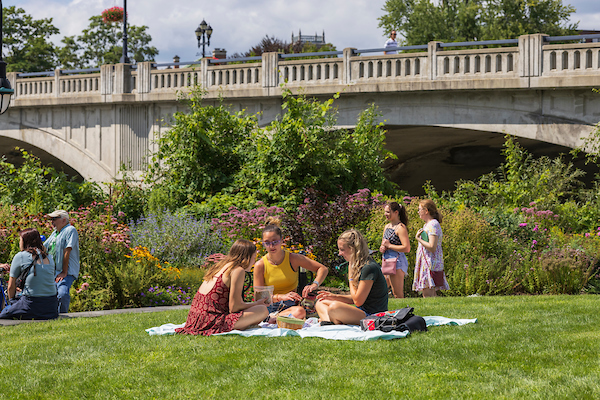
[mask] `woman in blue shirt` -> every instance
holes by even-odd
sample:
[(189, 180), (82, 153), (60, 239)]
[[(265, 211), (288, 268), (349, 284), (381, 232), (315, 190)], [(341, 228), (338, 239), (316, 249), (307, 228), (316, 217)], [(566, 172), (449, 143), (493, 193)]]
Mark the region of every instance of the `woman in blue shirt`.
[[(19, 232), (21, 252), (17, 253), (12, 260), (8, 284), (8, 292), (9, 304), (0, 314), (0, 318), (9, 319), (13, 318), (20, 319), (52, 319), (58, 317), (58, 310), (57, 291), (55, 282), (56, 270), (55, 264), (51, 255), (47, 254), (43, 247), (39, 232), (31, 227)], [(26, 279), (24, 287), (19, 296), (17, 297), (16, 279), (24, 268), (25, 269), (32, 264)]]

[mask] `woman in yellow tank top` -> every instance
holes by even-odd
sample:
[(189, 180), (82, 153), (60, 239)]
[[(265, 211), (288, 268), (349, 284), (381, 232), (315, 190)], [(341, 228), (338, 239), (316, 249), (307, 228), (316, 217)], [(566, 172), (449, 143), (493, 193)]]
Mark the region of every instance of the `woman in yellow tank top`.
[[(295, 318), (305, 318), (305, 312), (303, 307), (293, 307), (297, 302), (301, 301), (303, 297), (307, 297), (310, 292), (316, 290), (323, 282), (328, 273), (328, 268), (323, 265), (300, 254), (292, 253), (282, 248), (283, 236), (277, 220), (269, 220), (263, 230), (262, 237), (263, 244), (268, 253), (254, 264), (254, 286), (274, 286), (273, 302), (269, 307), (269, 312), (286, 309)], [(300, 266), (315, 273), (316, 277), (312, 283), (304, 287), (302, 294), (296, 292), (299, 281), (299, 270)]]

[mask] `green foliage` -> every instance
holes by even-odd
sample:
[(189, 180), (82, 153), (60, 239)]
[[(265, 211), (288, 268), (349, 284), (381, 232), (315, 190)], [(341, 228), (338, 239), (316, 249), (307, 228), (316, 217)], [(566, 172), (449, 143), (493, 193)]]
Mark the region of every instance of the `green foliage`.
[(340, 190), (352, 192), (365, 187), (380, 191), (389, 191), (393, 185), (385, 179), (381, 165), (384, 160), (395, 156), (385, 149), (385, 130), (375, 122), (378, 116), (373, 105), (362, 113), (353, 132), (335, 129), (336, 113), (332, 107), (333, 99), (322, 102), (301, 95), (296, 97), (288, 90), (284, 91), (281, 118), (264, 129), (258, 129), (256, 116), (246, 116), (243, 112), (233, 113), (220, 102), (217, 106), (202, 106), (202, 90), (196, 88), (189, 97), (190, 113), (176, 113), (174, 127), (159, 139), (159, 149), (154, 156), (147, 175), (148, 180), (154, 183), (149, 199), (149, 210), (156, 211), (165, 207), (173, 210), (183, 206), (195, 213), (206, 211), (214, 215), (217, 207), (241, 201), (236, 207), (255, 205), (257, 201), (285, 206), (289, 211), (301, 202), (304, 189), (312, 186), (328, 195), (338, 194)]
[(137, 182), (125, 172), (123, 177), (107, 184), (108, 188), (108, 199), (113, 208), (113, 210), (118, 216), (122, 213), (125, 220), (130, 221), (136, 221), (141, 218), (147, 205), (148, 199), (147, 195), (148, 191), (142, 187), (141, 183)]
[(436, 2), (429, 0), (387, 0), (383, 6), (384, 15), (379, 18), (379, 27), (383, 28), (387, 35), (392, 30), (397, 30), (404, 38), (404, 44), (409, 45), (425, 44), (431, 41), (453, 42), (515, 38), (523, 34), (543, 33), (553, 36), (573, 34), (577, 28), (577, 24), (569, 24), (569, 17), (576, 9), (569, 5), (563, 5), (561, 0), (539, 0), (535, 1), (515, 0), (447, 0)]
[(340, 129), (333, 129), (336, 123), (337, 114), (332, 105), (337, 96), (322, 103), (303, 95), (293, 96), (286, 88), (283, 95), (282, 116), (256, 135), (255, 150), (236, 181), (237, 185), (249, 191), (256, 190), (258, 198), (269, 204), (281, 204), (288, 210), (301, 203), (304, 189), (312, 187), (328, 195), (334, 195), (342, 191), (354, 192), (366, 186), (376, 191), (389, 191), (392, 185), (384, 178), (381, 163), (388, 158), (392, 158), (393, 154), (384, 149), (385, 133), (381, 124), (374, 123), (377, 116), (374, 106), (362, 113), (353, 133)]
[[(197, 88), (191, 92), (188, 102), (190, 113), (177, 112), (174, 116), (175, 122), (172, 128), (158, 139), (158, 149), (149, 168), (147, 177), (150, 182), (154, 182), (153, 192), (156, 188), (161, 190), (160, 197), (168, 199), (172, 206), (179, 207), (191, 202), (199, 203), (206, 198), (232, 185), (234, 174), (241, 169), (251, 143), (252, 132), (257, 128), (256, 116), (246, 116), (243, 111), (231, 113), (221, 100), (217, 106), (202, 106), (202, 89)], [(151, 202), (152, 208), (156, 207), (157, 202)]]
[(42, 166), (40, 160), (32, 154), (19, 148), (24, 161), (22, 166), (18, 168), (7, 162), (3, 156), (0, 160), (0, 199), (2, 203), (24, 207), (28, 213), (33, 214), (51, 211), (55, 209), (63, 209), (70, 210), (75, 209), (81, 204), (90, 203), (95, 199), (100, 199), (105, 196), (97, 184), (89, 182), (80, 183), (68, 178), (65, 173), (57, 171), (52, 166)]
[[(58, 50), (59, 61), (63, 68), (78, 67), (76, 68), (98, 67), (104, 64), (115, 64), (120, 62), (123, 50), (122, 45), (123, 34), (122, 23), (118, 22), (104, 23), (101, 16), (92, 16), (89, 20), (89, 26), (83, 30), (81, 35), (62, 38), (64, 46)], [(152, 37), (146, 32), (149, 27), (128, 25), (128, 55), (132, 62), (152, 61), (158, 53), (158, 49), (149, 45)]]
[(560, 158), (553, 160), (547, 157), (534, 158), (524, 149), (520, 146), (512, 136), (506, 135), (504, 154), (506, 162), (502, 164), (497, 173), (490, 173), (479, 178), (478, 182), (464, 181), (459, 182), (453, 196), (457, 203), (476, 208), (489, 207), (500, 207), (507, 210), (534, 202), (540, 207), (545, 208), (553, 207), (565, 200), (574, 197), (582, 184), (579, 179), (585, 174), (580, 170), (575, 169), (571, 162), (567, 164)]
[(59, 29), (52, 24), (52, 18), (46, 18), (37, 20), (33, 19), (31, 15), (25, 13), (24, 9), (11, 6), (3, 9), (3, 19), (2, 23), (3, 33), (3, 49), (5, 52), (4, 60), (7, 64), (7, 71), (30, 72), (36, 72), (52, 70), (56, 64), (56, 51), (55, 47), (50, 40), (51, 36), (59, 33)]

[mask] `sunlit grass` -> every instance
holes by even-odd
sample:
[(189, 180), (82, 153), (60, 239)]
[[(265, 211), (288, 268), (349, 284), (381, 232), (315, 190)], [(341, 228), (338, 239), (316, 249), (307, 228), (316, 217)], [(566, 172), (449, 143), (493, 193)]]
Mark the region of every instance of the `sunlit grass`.
[(221, 337), (149, 336), (144, 329), (170, 322), (181, 323), (186, 319), (186, 310), (140, 314), (125, 314), (92, 318), (80, 318), (0, 327), (0, 368), (3, 378), (0, 384), (0, 398), (146, 398), (169, 399), (210, 398), (336, 399), (341, 398), (456, 398), (460, 399), (523, 398), (600, 398), (600, 315), (597, 311), (598, 296), (522, 296), (518, 297), (496, 297), (409, 299), (390, 301), (393, 308), (411, 305), (419, 315), (438, 315), (456, 318), (479, 318), (476, 325), (431, 327), (428, 332), (393, 341), (355, 342), (293, 337), (277, 338), (227, 336)]

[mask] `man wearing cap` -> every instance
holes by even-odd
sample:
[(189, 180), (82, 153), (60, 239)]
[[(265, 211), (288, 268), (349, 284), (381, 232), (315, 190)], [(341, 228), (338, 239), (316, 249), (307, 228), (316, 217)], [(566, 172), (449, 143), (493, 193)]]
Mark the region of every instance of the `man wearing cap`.
[(70, 301), (70, 296), (69, 292), (72, 285), (79, 273), (80, 266), (79, 257), (79, 245), (78, 234), (76, 230), (69, 222), (69, 214), (63, 210), (57, 210), (47, 215), (52, 220), (52, 224), (55, 229), (48, 239), (44, 242), (44, 246), (53, 257), (56, 263), (57, 270), (62, 271), (56, 276), (56, 280), (58, 294), (59, 312), (64, 313), (68, 312)]

